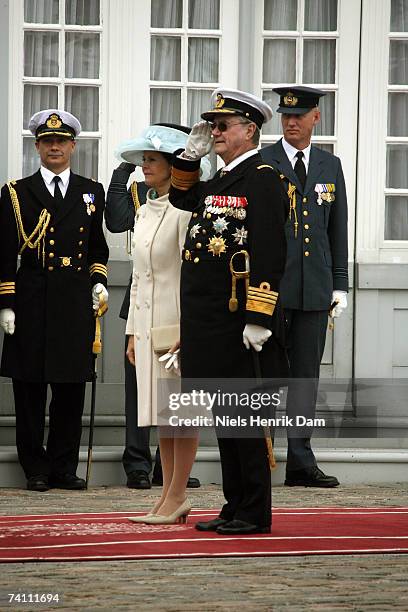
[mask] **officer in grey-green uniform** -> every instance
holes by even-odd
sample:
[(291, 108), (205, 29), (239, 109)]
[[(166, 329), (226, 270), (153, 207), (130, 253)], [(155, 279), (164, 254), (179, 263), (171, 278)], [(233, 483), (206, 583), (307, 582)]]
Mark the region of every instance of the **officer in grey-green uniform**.
[[(281, 297), (288, 325), (288, 352), (293, 382), (289, 389), (287, 404), (287, 415), (291, 418), (300, 415), (314, 419), (320, 364), (324, 349), (329, 310), (332, 316), (339, 316), (347, 304), (346, 294), (348, 290), (347, 245), (347, 204), (345, 184), (340, 159), (330, 153), (311, 145), (311, 135), (320, 118), (319, 99), (325, 92), (312, 88), (299, 86), (273, 89), (280, 95), (280, 105), (277, 112), (281, 113), (283, 132), (283, 138), (275, 144), (262, 149), (262, 158), (278, 169), (286, 185), (290, 201), (290, 212), (286, 227), (288, 251), (285, 273), (280, 285)], [(337, 478), (325, 475), (318, 467), (310, 444), (311, 429), (301, 432), (288, 429), (288, 452), (285, 484), (291, 486), (333, 487), (339, 484)]]

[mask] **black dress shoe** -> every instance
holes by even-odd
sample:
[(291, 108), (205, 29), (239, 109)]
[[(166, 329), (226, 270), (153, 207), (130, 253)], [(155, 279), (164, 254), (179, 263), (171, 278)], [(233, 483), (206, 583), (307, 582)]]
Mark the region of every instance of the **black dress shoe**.
[(33, 491), (43, 492), (49, 490), (50, 486), (48, 480), (48, 476), (44, 475), (35, 475), (28, 478), (27, 483), (27, 489)]
[(86, 483), (84, 479), (78, 477), (74, 474), (57, 474), (50, 477), (50, 485), (55, 488), (70, 490), (81, 490), (86, 489)]
[(148, 473), (142, 470), (136, 470), (129, 473), (127, 477), (127, 487), (134, 489), (150, 489), (151, 485)]
[(216, 531), (218, 527), (220, 527), (228, 523), (228, 521), (219, 517), (209, 521), (203, 522), (199, 522), (195, 524), (195, 528), (200, 531), (205, 531), (207, 532), (212, 531)]
[(223, 535), (247, 535), (261, 533), (271, 533), (271, 526), (262, 527), (241, 520), (235, 519), (228, 522), (223, 525), (219, 526), (216, 530), (217, 533)]
[(284, 484), (287, 486), (300, 486), (309, 487), (332, 488), (338, 486), (339, 482), (337, 478), (333, 476), (327, 476), (316, 466), (312, 466), (312, 467), (299, 470), (287, 471), (286, 474), (286, 478)]
[(201, 485), (200, 480), (197, 478), (193, 477), (189, 477), (187, 483), (187, 488), (199, 488)]

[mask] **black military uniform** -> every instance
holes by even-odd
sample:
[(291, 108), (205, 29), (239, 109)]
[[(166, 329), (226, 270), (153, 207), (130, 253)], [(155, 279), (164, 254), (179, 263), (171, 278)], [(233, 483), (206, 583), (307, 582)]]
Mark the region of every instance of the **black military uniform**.
[[(347, 212), (347, 202), (344, 178), (339, 158), (312, 145), (307, 174), (304, 185), (292, 166), (281, 141), (262, 149), (261, 154), (266, 163), (272, 164), (281, 174), (290, 196), (291, 210), (286, 225), (286, 233), (288, 249), (285, 273), (280, 285), (282, 302), (288, 324), (288, 351), (291, 368), (291, 376), (299, 382), (290, 385), (287, 403), (287, 414), (291, 419), (301, 414), (307, 418), (314, 418), (320, 365), (324, 349), (329, 309), (331, 305), (333, 290), (348, 291)], [(334, 486), (339, 483), (336, 478), (324, 475), (319, 469), (316, 473), (316, 461), (310, 443), (311, 429), (298, 432), (288, 431), (287, 484), (307, 483), (311, 486)], [(275, 89), (281, 96), (279, 112), (286, 113), (303, 114), (317, 106), (319, 97), (325, 92), (305, 87)], [(312, 469), (312, 478), (302, 471)]]
[[(14, 335), (5, 335), (0, 375), (12, 378), (15, 399), (17, 448), (20, 462), (28, 479), (41, 475), (56, 481), (66, 475), (74, 477), (78, 462), (85, 384), (93, 376), (92, 349), (95, 327), (91, 292), (94, 285), (99, 282), (106, 286), (108, 250), (102, 228), (104, 204), (104, 191), (101, 184), (70, 172), (67, 194), (58, 205), (48, 190), (39, 171), (32, 176), (8, 183), (1, 189), (0, 212), (0, 224), (2, 235), (0, 243), (0, 309), (9, 308), (14, 311), (16, 327)], [(52, 389), (49, 430), (46, 452), (43, 447), (47, 388), (49, 383)], [(17, 271), (17, 258), (20, 253), (21, 261)]]
[[(285, 377), (287, 373), (287, 362), (283, 337), (283, 314), (280, 307), (279, 286), (284, 269), (286, 254), (284, 226), (288, 211), (279, 175), (254, 152), (226, 174), (219, 172), (208, 182), (198, 182), (198, 163), (177, 158), (174, 162), (169, 197), (174, 206), (193, 212), (186, 237), (181, 275), (181, 370), (183, 378), (255, 378), (252, 354), (244, 346), (242, 336), (246, 322), (271, 329), (274, 333), (259, 353), (261, 369), (264, 376)], [(262, 530), (270, 531), (271, 515), (271, 495), (269, 466), (262, 432), (258, 432), (259, 437), (218, 437), (222, 469), (224, 495), (227, 501), (214, 525), (203, 524), (206, 530), (213, 529), (219, 520), (223, 523), (235, 520), (258, 526)], [(231, 312), (232, 281), (230, 263), (233, 255), (242, 250), (248, 251), (250, 259), (250, 271), (248, 296), (243, 281), (237, 282), (237, 309)], [(217, 104), (233, 113), (245, 116), (261, 125), (263, 121), (250, 105), (239, 103), (225, 94), (218, 95)], [(243, 261), (233, 262), (242, 270)]]

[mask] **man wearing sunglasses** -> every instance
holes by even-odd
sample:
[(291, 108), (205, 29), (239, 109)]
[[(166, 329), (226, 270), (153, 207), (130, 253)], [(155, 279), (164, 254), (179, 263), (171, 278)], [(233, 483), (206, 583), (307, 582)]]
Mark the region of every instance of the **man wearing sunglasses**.
[[(283, 338), (283, 315), (279, 300), (279, 283), (285, 267), (286, 243), (284, 227), (288, 212), (288, 202), (279, 176), (272, 167), (264, 163), (257, 150), (262, 125), (272, 117), (272, 111), (265, 102), (248, 93), (221, 88), (212, 92), (212, 109), (202, 114), (204, 120), (193, 126), (185, 150), (174, 159), (169, 197), (174, 206), (192, 212), (184, 246), (181, 279), (181, 372), (184, 379), (226, 379), (237, 385), (241, 380), (264, 376), (282, 378), (287, 376), (287, 361)], [(225, 503), (218, 518), (196, 524), (197, 529), (227, 535), (266, 533), (271, 531), (271, 480), (265, 441), (261, 427), (249, 429), (237, 427), (236, 432), (216, 429), (220, 453)], [(213, 148), (225, 164), (209, 182), (199, 182), (200, 159)], [(236, 281), (230, 268), (245, 270), (249, 266), (248, 279)], [(214, 411), (215, 420), (226, 411), (219, 403)], [(244, 412), (249, 421), (253, 411), (247, 406)]]
[[(347, 305), (348, 278), (347, 257), (347, 203), (345, 185), (340, 159), (330, 153), (310, 144), (314, 126), (320, 121), (319, 100), (326, 92), (309, 87), (299, 86), (273, 89), (280, 95), (280, 103), (277, 112), (281, 113), (283, 138), (275, 144), (262, 149), (262, 157), (284, 175), (287, 189), (292, 189), (291, 211), (287, 224), (288, 254), (286, 269), (281, 285), (282, 300), (288, 324), (288, 351), (293, 381), (289, 388), (286, 413), (291, 418), (301, 417), (314, 420), (320, 367), (325, 344), (328, 314), (337, 318)], [(318, 467), (310, 443), (311, 427), (301, 430), (288, 430), (288, 448), (285, 485), (331, 488), (339, 485), (337, 477), (325, 475)]]

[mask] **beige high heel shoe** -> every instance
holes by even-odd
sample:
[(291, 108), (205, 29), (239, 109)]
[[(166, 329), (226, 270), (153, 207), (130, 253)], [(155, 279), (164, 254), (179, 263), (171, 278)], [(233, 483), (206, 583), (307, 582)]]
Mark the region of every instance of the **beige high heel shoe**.
[(143, 522), (146, 524), (178, 524), (176, 523), (186, 524), (188, 515), (191, 510), (191, 506), (190, 502), (186, 499), (172, 514), (166, 516), (158, 514), (153, 515), (144, 517), (145, 519)]
[(148, 517), (155, 516), (156, 513), (162, 504), (159, 504), (159, 502), (157, 502), (151, 511), (144, 515), (136, 517), (128, 517), (128, 518), (131, 522), (140, 523), (145, 523), (145, 519)]

